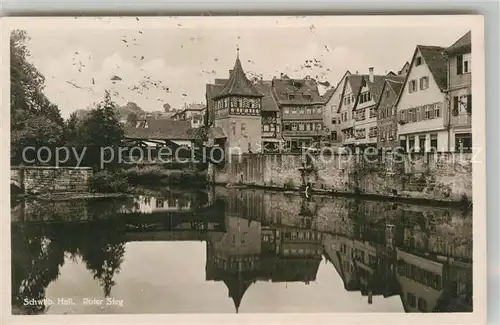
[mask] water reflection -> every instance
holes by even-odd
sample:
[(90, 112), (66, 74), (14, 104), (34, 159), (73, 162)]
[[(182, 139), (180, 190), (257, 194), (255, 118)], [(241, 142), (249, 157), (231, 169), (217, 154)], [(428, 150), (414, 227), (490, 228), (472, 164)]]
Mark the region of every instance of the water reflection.
[[(77, 271), (64, 271), (72, 265), (82, 265), (99, 285), (102, 293), (91, 293), (104, 298), (118, 296), (131, 300), (133, 283), (130, 279), (130, 266), (120, 275), (125, 261), (137, 259), (139, 264), (134, 266), (134, 281), (144, 281), (153, 286), (166, 280), (154, 276), (148, 277), (146, 269), (164, 269), (166, 278), (178, 269), (182, 279), (169, 285), (193, 287), (193, 291), (210, 295), (211, 302), (199, 307), (191, 297), (183, 300), (183, 305), (123, 308), (114, 312), (184, 312), (188, 304), (191, 312), (229, 312), (216, 297), (221, 292), (208, 284), (223, 284), (235, 311), (240, 312), (244, 295), (273, 295), (269, 283), (303, 284), (297, 288), (299, 302), (288, 309), (278, 306), (281, 296), (264, 308), (263, 303), (249, 296), (245, 310), (266, 311), (324, 312), (361, 311), (389, 311), (398, 306), (381, 306), (382, 300), (393, 302), (395, 297), (401, 309), (407, 312), (472, 312), (472, 222), (470, 213), (448, 207), (433, 207), (354, 199), (315, 196), (308, 199), (296, 194), (223, 188), (213, 188), (189, 193), (164, 190), (155, 194), (123, 199), (49, 202), (37, 201), (12, 202), (12, 299), (13, 313), (33, 314), (48, 313), (96, 313), (96, 309), (79, 309), (72, 306), (50, 306), (48, 299), (57, 304), (55, 296), (47, 294), (47, 288), (64, 282), (61, 275)], [(163, 263), (173, 255), (162, 255), (152, 243), (175, 243), (176, 267), (168, 269)], [(182, 243), (205, 242), (205, 268), (190, 266), (201, 258)], [(64, 297), (81, 295), (75, 287), (61, 284)], [(138, 247), (133, 245), (138, 245), (156, 256), (151, 262), (145, 255), (130, 255)], [(204, 285), (196, 282), (198, 272), (203, 272)], [(336, 278), (341, 281), (344, 289), (335, 289)], [(316, 298), (315, 306), (308, 306)], [(335, 270), (335, 275), (330, 275), (329, 270)]]

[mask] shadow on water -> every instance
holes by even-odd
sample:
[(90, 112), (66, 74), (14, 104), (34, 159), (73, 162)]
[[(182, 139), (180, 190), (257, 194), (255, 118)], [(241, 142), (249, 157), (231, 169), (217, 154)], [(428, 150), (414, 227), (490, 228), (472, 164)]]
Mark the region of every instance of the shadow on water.
[(205, 241), (207, 246), (206, 253), (205, 280), (225, 283), (237, 313), (246, 290), (255, 282), (315, 282), (320, 262), (324, 259), (334, 267), (347, 292), (357, 292), (366, 298), (366, 303), (370, 305), (375, 297), (399, 296), (405, 312), (472, 312), (472, 213), (449, 207), (435, 207), (348, 198), (334, 198), (315, 196), (306, 198), (299, 195), (265, 191), (222, 188), (217, 187), (202, 191), (161, 190), (132, 198), (50, 202), (33, 200), (12, 202), (12, 301), (13, 313), (38, 314), (47, 312), (47, 304), (43, 303), (49, 283), (57, 282), (62, 266), (69, 261), (81, 261), (99, 284), (105, 297), (109, 297), (125, 257), (126, 243), (150, 241)]

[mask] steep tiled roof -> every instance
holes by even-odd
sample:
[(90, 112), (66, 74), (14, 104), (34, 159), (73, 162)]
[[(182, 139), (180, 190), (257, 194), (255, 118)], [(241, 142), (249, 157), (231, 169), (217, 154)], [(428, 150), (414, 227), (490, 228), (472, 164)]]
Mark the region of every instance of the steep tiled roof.
[[(313, 104), (317, 103), (319, 104), (324, 102), (319, 93), (317, 83), (314, 79), (301, 79), (279, 78), (281, 79), (274, 78), (273, 83), (274, 93), (279, 104)], [(293, 95), (294, 99), (289, 99), (288, 95)]]
[(228, 81), (220, 92), (214, 97), (216, 98), (231, 95), (233, 95), (259, 97), (263, 96), (252, 83), (248, 79), (245, 74), (241, 65), (239, 57), (237, 57), (235, 64)]
[(335, 88), (332, 88), (328, 89), (322, 96), (324, 104), (325, 103), (327, 103), (330, 99), (335, 91)]
[(471, 48), (471, 31), (469, 31), (464, 35), (452, 45), (446, 49), (446, 52), (451, 54), (454, 53), (458, 53), (464, 51), (469, 51)]
[(357, 95), (362, 87), (363, 76), (364, 77), (368, 77), (368, 75), (364, 75), (354, 74), (347, 77), (347, 82), (349, 82), (351, 87), (352, 93)]
[(214, 97), (218, 94), (219, 94), (223, 87), (222, 85), (216, 84), (206, 84), (206, 95), (207, 107), (209, 112), (213, 112), (213, 110), (215, 107)]
[[(375, 103), (377, 103), (379, 99), (383, 89), (385, 81), (388, 78), (394, 78), (391, 76), (374, 75), (373, 82), (370, 82), (369, 75), (363, 75), (361, 79), (361, 81), (360, 85), (356, 94), (356, 96), (360, 96), (359, 95), (363, 86), (363, 79), (364, 79), (373, 99)], [(355, 110), (357, 105), (357, 103), (354, 109)]]
[(190, 121), (177, 121), (170, 119), (146, 119), (147, 127), (142, 127), (138, 128), (134, 127), (125, 127), (125, 138), (134, 139), (144, 139), (142, 140), (153, 139), (186, 140), (194, 139), (192, 135), (190, 135), (191, 123)]
[(264, 96), (262, 99), (262, 111), (271, 111), (278, 112), (279, 110), (278, 106), (274, 98), (273, 94), (272, 85), (272, 81), (268, 81), (260, 80), (255, 83), (255, 85), (259, 92), (263, 94)]
[(386, 81), (396, 94), (396, 96), (399, 95), (404, 84), (404, 77), (393, 77), (386, 79)]
[(418, 45), (417, 47), (420, 51), (423, 57), (425, 62), (429, 68), (439, 88), (443, 91), (447, 89), (447, 61), (444, 55), (445, 48), (436, 46), (428, 46)]

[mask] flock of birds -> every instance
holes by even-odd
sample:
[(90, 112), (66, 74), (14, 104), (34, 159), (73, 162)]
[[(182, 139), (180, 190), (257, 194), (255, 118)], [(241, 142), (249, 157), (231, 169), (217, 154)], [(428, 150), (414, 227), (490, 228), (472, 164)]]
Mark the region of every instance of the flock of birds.
[[(146, 99), (149, 99), (148, 92), (154, 89), (160, 90), (160, 96), (155, 99), (159, 102), (164, 101), (161, 94), (171, 94), (172, 90), (159, 79), (153, 79), (150, 75), (146, 75), (143, 68), (140, 69), (144, 74), (138, 82), (127, 87), (128, 92), (134, 92), (142, 96)], [(299, 67), (293, 70), (287, 72), (307, 76), (315, 77), (319, 84), (328, 88), (330, 84), (326, 79), (330, 68), (324, 68), (324, 63), (323, 59), (311, 58), (306, 60)], [(137, 30), (136, 36), (121, 36), (120, 43), (125, 49), (139, 46), (140, 39), (145, 33), (141, 30)], [(245, 61), (245, 68), (247, 76), (250, 80), (261, 80), (265, 78), (274, 78), (271, 74), (264, 76), (262, 73), (254, 72), (252, 66), (257, 63), (249, 59)], [(93, 76), (87, 85), (77, 84), (73, 79), (65, 82), (73, 87), (81, 90), (95, 93), (95, 89), (99, 86)], [(72, 65), (79, 73), (83, 72), (87, 66), (82, 60), (81, 54), (76, 50), (72, 59)], [(215, 69), (200, 69), (199, 75), (209, 75), (213, 77), (218, 73)], [(122, 84), (126, 82), (118, 75), (113, 75), (109, 77), (112, 84)], [(143, 61), (147, 58), (143, 55), (133, 55), (132, 59), (137, 62)], [(111, 90), (112, 95), (125, 101), (124, 95), (115, 90)], [(201, 35), (196, 37), (190, 37), (189, 40), (192, 43), (204, 40)], [(310, 24), (309, 29), (311, 33), (314, 33), (316, 26)], [(329, 46), (324, 45), (325, 52), (330, 52)], [(218, 62), (219, 58), (215, 57), (212, 62)], [(282, 74), (282, 71), (276, 70), (277, 75)], [(188, 93), (182, 93), (182, 97), (187, 97)], [(177, 24), (177, 26), (183, 28), (182, 24)], [(184, 48), (184, 44), (180, 44), (180, 48)], [(91, 55), (89, 55), (87, 60), (91, 60)], [(201, 60), (200, 65), (205, 64)], [(238, 35), (238, 42), (241, 38)], [(135, 19), (139, 22), (139, 17)], [(119, 69), (118, 64), (115, 68)], [(323, 57), (324, 53), (319, 55)], [(315, 71), (319, 73), (314, 74)]]

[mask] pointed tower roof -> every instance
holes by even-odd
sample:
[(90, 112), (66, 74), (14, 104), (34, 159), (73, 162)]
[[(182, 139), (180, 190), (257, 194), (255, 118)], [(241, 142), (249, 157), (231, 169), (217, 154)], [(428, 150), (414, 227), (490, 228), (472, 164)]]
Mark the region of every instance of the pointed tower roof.
[(231, 95), (245, 96), (252, 97), (264, 97), (255, 86), (252, 82), (249, 81), (244, 72), (239, 57), (239, 49), (238, 52), (234, 67), (231, 71), (230, 77), (229, 79), (221, 91), (216, 95), (215, 99)]
[(236, 274), (234, 274), (227, 277), (223, 281), (227, 287), (229, 292), (229, 296), (232, 298), (235, 308), (236, 313), (238, 313), (240, 304), (243, 297), (246, 291), (253, 282), (255, 282), (255, 279), (239, 272)]

